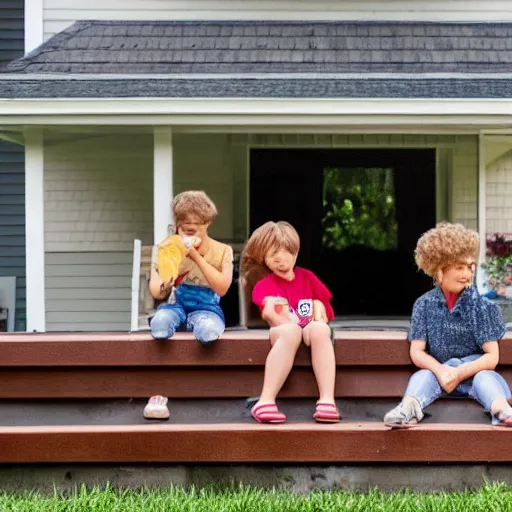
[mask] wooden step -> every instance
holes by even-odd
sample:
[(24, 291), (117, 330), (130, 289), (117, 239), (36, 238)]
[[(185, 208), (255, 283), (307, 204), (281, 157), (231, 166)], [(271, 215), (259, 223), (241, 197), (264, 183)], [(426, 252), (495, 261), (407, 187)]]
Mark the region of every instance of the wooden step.
[[(270, 347), (267, 330), (233, 330), (224, 332), (222, 337), (210, 346), (203, 346), (196, 341), (191, 333), (176, 333), (172, 339), (165, 341), (156, 341), (147, 333), (23, 333), (0, 333), (0, 347), (2, 352), (0, 367), (19, 367), (94, 366), (99, 367), (116, 366), (263, 366)], [(399, 331), (337, 331), (335, 335), (335, 351), (338, 366), (410, 366), (409, 347), (405, 332)], [(508, 332), (500, 343), (500, 363), (512, 366), (512, 332)], [(294, 366), (311, 366), (309, 351), (305, 346), (300, 346)]]
[(311, 423), (288, 423), (284, 425), (264, 425), (244, 423), (183, 425), (166, 424), (117, 426), (107, 425), (0, 427), (0, 463), (77, 463), (81, 462), (130, 463), (151, 462), (174, 463), (329, 463), (449, 462), (454, 463), (477, 462), (512, 462), (512, 446), (509, 428), (486, 425), (462, 424), (425, 424), (406, 430), (391, 430), (381, 423), (343, 422), (335, 425), (322, 425)]
[[(265, 360), (269, 350), (268, 331), (245, 331), (227, 332), (210, 347), (201, 346), (189, 333), (179, 333), (171, 340), (159, 343), (145, 333), (73, 334), (0, 334), (0, 399), (41, 398), (90, 398), (147, 397), (153, 394), (163, 394), (172, 398), (243, 398), (258, 395), (262, 385)], [(405, 333), (376, 331), (341, 331), (336, 334), (335, 350), (338, 370), (336, 385), (336, 397), (398, 397), (402, 395), (410, 375), (416, 370), (410, 361)], [(311, 367), (310, 352), (304, 345), (298, 352), (294, 368), (280, 395), (288, 398), (315, 397), (318, 391)], [(512, 336), (508, 334), (501, 344), (501, 373), (512, 384)]]
[[(86, 366), (104, 367), (109, 366), (255, 366), (263, 366), (270, 347), (268, 330), (225, 331), (222, 337), (210, 346), (203, 346), (196, 341), (191, 333), (176, 333), (172, 339), (165, 341), (156, 341), (147, 333), (90, 333), (0, 334), (0, 345), (2, 353), (0, 367), (48, 367), (65, 366), (69, 367)], [(341, 331), (336, 334), (335, 349), (338, 366), (362, 365), (367, 366), (407, 366), (411, 365), (405, 333), (397, 331)], [(295, 366), (310, 366), (311, 362), (308, 348), (302, 346), (297, 355)], [(512, 364), (512, 344), (509, 357)]]
[(488, 417), (475, 401), (463, 399), (438, 401), (428, 408), (425, 420), (419, 425), (404, 431), (389, 430), (381, 421), (383, 414), (397, 403), (394, 399), (346, 399), (337, 401), (343, 416), (341, 423), (334, 425), (320, 425), (312, 421), (315, 399), (280, 400), (280, 408), (287, 414), (288, 422), (283, 425), (258, 425), (250, 416), (244, 400), (170, 400), (171, 418), (164, 422), (150, 422), (141, 415), (146, 400), (89, 400), (56, 401), (0, 401), (0, 463), (160, 463), (284, 463), (453, 462), (512, 462), (512, 446), (508, 441), (511, 432), (505, 427), (491, 427)]

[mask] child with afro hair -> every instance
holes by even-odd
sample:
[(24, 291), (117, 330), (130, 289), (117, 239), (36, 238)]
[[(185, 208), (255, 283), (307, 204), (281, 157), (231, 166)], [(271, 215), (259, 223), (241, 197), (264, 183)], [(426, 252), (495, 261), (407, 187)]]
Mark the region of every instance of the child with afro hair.
[(441, 223), (422, 235), (417, 244), (415, 257), (418, 268), (432, 278), (436, 287), (416, 300), (413, 309), (409, 334), (411, 360), (420, 370), (412, 375), (401, 403), (385, 415), (384, 422), (392, 426), (410, 425), (423, 420), (424, 409), (442, 395), (470, 397), (478, 401), (491, 415), (493, 424), (512, 425), (512, 409), (507, 401), (511, 396), (510, 388), (504, 378), (494, 371), (499, 361), (499, 342), (506, 330), (499, 306), (480, 295), (473, 281), (479, 248), (479, 237), (476, 232), (459, 224)]

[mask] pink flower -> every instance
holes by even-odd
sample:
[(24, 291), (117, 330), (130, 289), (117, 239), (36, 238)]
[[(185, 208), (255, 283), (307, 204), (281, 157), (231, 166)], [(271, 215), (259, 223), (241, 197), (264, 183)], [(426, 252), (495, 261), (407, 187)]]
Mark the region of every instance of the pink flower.
[(488, 256), (493, 256), (504, 257), (512, 255), (512, 240), (507, 240), (506, 235), (496, 233), (490, 238), (486, 240), (486, 251)]

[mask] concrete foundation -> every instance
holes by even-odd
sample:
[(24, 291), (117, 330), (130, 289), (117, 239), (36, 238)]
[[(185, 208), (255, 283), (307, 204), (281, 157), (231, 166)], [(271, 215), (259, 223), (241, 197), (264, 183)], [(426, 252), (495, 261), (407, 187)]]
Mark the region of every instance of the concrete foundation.
[(172, 485), (229, 487), (241, 484), (260, 487), (285, 489), (297, 492), (307, 492), (317, 490), (352, 490), (365, 491), (376, 488), (385, 492), (406, 489), (425, 492), (440, 491), (456, 491), (479, 488), (487, 482), (497, 481), (512, 484), (512, 465), (472, 465), (408, 465), (364, 466), (360, 465), (326, 466), (273, 466), (251, 465), (179, 466), (149, 466), (145, 465), (131, 466), (80, 465), (38, 466), (31, 465), (0, 467), (0, 490), (9, 492), (38, 491), (45, 494), (52, 494), (55, 489), (65, 492), (74, 490), (84, 484), (90, 487), (103, 486), (109, 481), (114, 487), (135, 489), (144, 486), (164, 488)]

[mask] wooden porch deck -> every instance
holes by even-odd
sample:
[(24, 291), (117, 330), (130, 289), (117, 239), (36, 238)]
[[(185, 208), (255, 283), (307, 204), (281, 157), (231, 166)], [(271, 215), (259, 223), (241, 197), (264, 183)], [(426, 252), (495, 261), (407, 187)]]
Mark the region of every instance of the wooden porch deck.
[[(440, 400), (428, 409), (430, 416), (420, 425), (407, 430), (391, 430), (381, 423), (382, 414), (398, 401), (414, 368), (410, 362), (405, 332), (381, 331), (337, 331), (335, 346), (338, 370), (336, 393), (344, 418), (338, 425), (317, 425), (311, 418), (317, 393), (308, 350), (301, 346), (293, 370), (280, 395), (280, 403), (290, 419), (285, 425), (259, 425), (253, 422), (245, 408), (245, 398), (257, 396), (261, 387), (264, 363), (269, 348), (267, 330), (229, 331), (211, 347), (202, 347), (188, 333), (180, 333), (168, 342), (157, 342), (146, 333), (78, 333), (0, 334), (0, 463), (59, 462), (159, 462), (176, 463), (263, 462), (286, 463), (499, 462), (512, 462), (512, 444), (507, 442), (510, 429), (492, 426), (479, 405), (467, 400)], [(171, 419), (166, 422), (151, 423), (142, 418), (142, 408), (148, 396), (158, 393), (170, 396)], [(501, 344), (501, 373), (512, 383), (512, 335), (508, 334)]]

